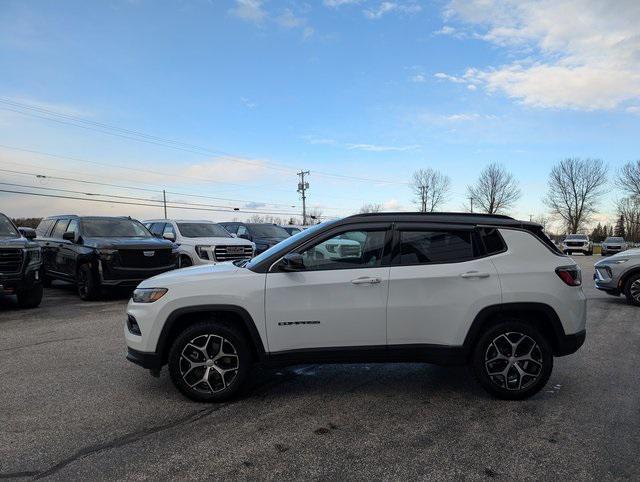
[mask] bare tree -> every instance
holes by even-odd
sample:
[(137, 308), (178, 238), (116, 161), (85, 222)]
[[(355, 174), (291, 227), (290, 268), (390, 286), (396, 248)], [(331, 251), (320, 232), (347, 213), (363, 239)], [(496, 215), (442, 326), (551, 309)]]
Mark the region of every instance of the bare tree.
[(307, 209), (307, 217), (308, 221), (306, 221), (310, 224), (317, 224), (321, 222), (322, 222), (323, 212), (319, 207), (313, 207), (315, 208)]
[(414, 172), (411, 186), (416, 198), (414, 202), (419, 206), (421, 212), (434, 212), (440, 205), (446, 201), (450, 187), (451, 182), (449, 177), (436, 170), (430, 168), (428, 169), (420, 169)]
[(636, 242), (640, 241), (640, 200), (634, 197), (629, 196), (619, 200), (617, 203), (617, 213), (624, 219), (626, 236), (628, 241)]
[(633, 162), (628, 162), (623, 166), (618, 175), (617, 184), (630, 196), (640, 198), (640, 160)]
[(382, 204), (374, 203), (367, 203), (362, 206), (359, 212), (360, 213), (364, 214), (369, 213), (377, 213), (382, 212), (383, 208)]
[(592, 215), (597, 212), (597, 204), (602, 193), (606, 180), (606, 171), (602, 161), (595, 159), (587, 159), (569, 158), (561, 161), (553, 167), (549, 177), (549, 190), (544, 201), (549, 207), (552, 213), (560, 217), (568, 230), (572, 233), (576, 233), (588, 223)]
[(480, 177), (474, 185), (467, 187), (468, 196), (479, 209), (479, 211), (491, 214), (497, 214), (509, 210), (521, 196), (519, 185), (511, 173), (498, 163), (491, 163), (480, 173)]

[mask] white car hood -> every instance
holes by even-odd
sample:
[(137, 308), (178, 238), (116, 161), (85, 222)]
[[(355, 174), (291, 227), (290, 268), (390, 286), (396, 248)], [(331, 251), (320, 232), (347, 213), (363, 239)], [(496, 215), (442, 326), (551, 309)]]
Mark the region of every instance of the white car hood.
[(166, 272), (143, 281), (137, 286), (141, 288), (158, 287), (167, 287), (173, 285), (191, 282), (196, 282), (200, 279), (222, 278), (231, 276), (241, 269), (230, 262), (222, 262), (214, 265), (210, 264), (178, 269)]
[(205, 237), (191, 238), (183, 237), (181, 240), (181, 244), (187, 244), (195, 246), (198, 245), (212, 245), (217, 246), (221, 245), (238, 246), (253, 246), (253, 243), (250, 241), (242, 238), (226, 237)]

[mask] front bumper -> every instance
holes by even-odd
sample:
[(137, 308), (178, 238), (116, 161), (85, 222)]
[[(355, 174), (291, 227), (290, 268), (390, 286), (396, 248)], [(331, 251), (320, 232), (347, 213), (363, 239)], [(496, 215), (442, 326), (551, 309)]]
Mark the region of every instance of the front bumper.
[(556, 351), (555, 356), (562, 356), (569, 355), (576, 352), (584, 343), (586, 338), (586, 330), (583, 330), (577, 333), (568, 335), (564, 335), (558, 342), (558, 346)]
[(616, 276), (615, 277), (612, 270), (608, 265), (600, 266), (596, 265), (594, 275), (594, 283), (596, 288), (609, 294), (618, 295), (620, 294), (620, 288), (618, 285), (618, 280)]
[(29, 269), (28, 267), (26, 272), (15, 273), (11, 274), (7, 273), (0, 275), (0, 295), (10, 295), (15, 293), (20, 290), (29, 290), (41, 282), (39, 274), (40, 266), (34, 266)]
[(98, 267), (101, 285), (109, 286), (135, 287), (141, 282), (147, 279), (171, 270), (176, 269), (176, 264), (171, 264), (166, 266), (151, 268), (126, 268), (108, 265), (100, 260)]
[(136, 364), (144, 368), (152, 370), (157, 370), (161, 369), (162, 365), (162, 360), (159, 354), (152, 352), (144, 352), (133, 349), (129, 347), (127, 349), (127, 354), (126, 358), (131, 362)]

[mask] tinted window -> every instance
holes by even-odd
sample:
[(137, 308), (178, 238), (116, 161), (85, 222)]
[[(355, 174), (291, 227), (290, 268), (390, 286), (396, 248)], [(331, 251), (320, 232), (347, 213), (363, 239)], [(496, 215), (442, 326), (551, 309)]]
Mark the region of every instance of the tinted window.
[(51, 237), (54, 238), (58, 239), (62, 239), (62, 235), (66, 232), (66, 229), (69, 223), (69, 219), (61, 219), (56, 222), (56, 223), (52, 232)]
[(274, 225), (265, 224), (263, 225), (251, 225), (249, 228), (253, 236), (257, 237), (268, 238), (289, 238), (289, 233), (281, 227)]
[(0, 215), (0, 237), (19, 237), (19, 234), (12, 222), (8, 218), (3, 215)]
[(79, 223), (77, 219), (72, 219), (69, 223), (66, 229), (66, 231), (76, 233), (78, 232), (78, 225)]
[(400, 235), (400, 263), (403, 265), (410, 265), (428, 263), (443, 263), (464, 261), (473, 258), (473, 248), (471, 238), (471, 232), (465, 231), (456, 232), (452, 231), (403, 231)]
[(238, 226), (237, 231), (237, 235), (239, 236), (244, 235), (248, 235), (248, 231), (246, 227), (244, 226)]
[(83, 220), (83, 235), (89, 237), (150, 237), (149, 232), (145, 229), (143, 225), (136, 221), (128, 219), (88, 218)]
[[(317, 244), (310, 248), (305, 249), (302, 253), (305, 268), (309, 270), (327, 270), (372, 267), (376, 267), (380, 265), (383, 252), (386, 230), (376, 231), (353, 231), (336, 235)], [(356, 241), (350, 238), (356, 238), (361, 241)], [(344, 236), (351, 233), (353, 236)]]
[(151, 233), (155, 236), (157, 237), (161, 237), (164, 230), (165, 223), (159, 223), (155, 222), (157, 223), (151, 223), (149, 227), (148, 228)]
[(218, 224), (210, 223), (178, 223), (177, 226), (182, 236), (191, 238), (206, 237), (231, 237), (228, 231)]
[(226, 224), (222, 226), (230, 233), (237, 233), (238, 227), (238, 225), (236, 224)]
[(43, 219), (39, 224), (36, 230), (37, 236), (40, 237), (44, 237), (48, 234), (50, 229), (54, 222), (53, 220), (47, 219)]
[(478, 230), (485, 247), (486, 253), (488, 255), (499, 253), (505, 250), (506, 246), (498, 230), (494, 228), (482, 228)]

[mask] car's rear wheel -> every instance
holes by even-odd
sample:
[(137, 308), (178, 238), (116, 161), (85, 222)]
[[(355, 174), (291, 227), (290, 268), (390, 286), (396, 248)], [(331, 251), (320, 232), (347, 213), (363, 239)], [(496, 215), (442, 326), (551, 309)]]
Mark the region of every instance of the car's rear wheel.
[(625, 283), (624, 292), (628, 303), (636, 306), (640, 306), (640, 274), (635, 274), (630, 277)]
[(191, 326), (177, 337), (170, 350), (168, 363), (170, 376), (175, 386), (187, 397), (197, 402), (220, 402), (233, 397), (238, 391), (247, 377), (251, 362), (251, 356), (247, 340), (242, 333), (231, 324), (217, 321), (204, 321)]
[(81, 299), (87, 301), (98, 299), (100, 292), (100, 287), (99, 282), (94, 272), (89, 264), (82, 264), (78, 270), (77, 275), (77, 279), (76, 281), (78, 293)]
[(484, 389), (493, 396), (504, 399), (515, 400), (528, 398), (542, 389), (549, 379), (553, 365), (553, 355), (550, 343), (538, 330), (529, 324), (518, 321), (504, 321), (494, 325), (481, 336), (476, 345), (472, 357), (472, 369), (476, 378)]
[(35, 308), (39, 306), (43, 297), (43, 288), (42, 284), (38, 283), (28, 289), (22, 289), (17, 292), (17, 297), (18, 303), (21, 308)]

